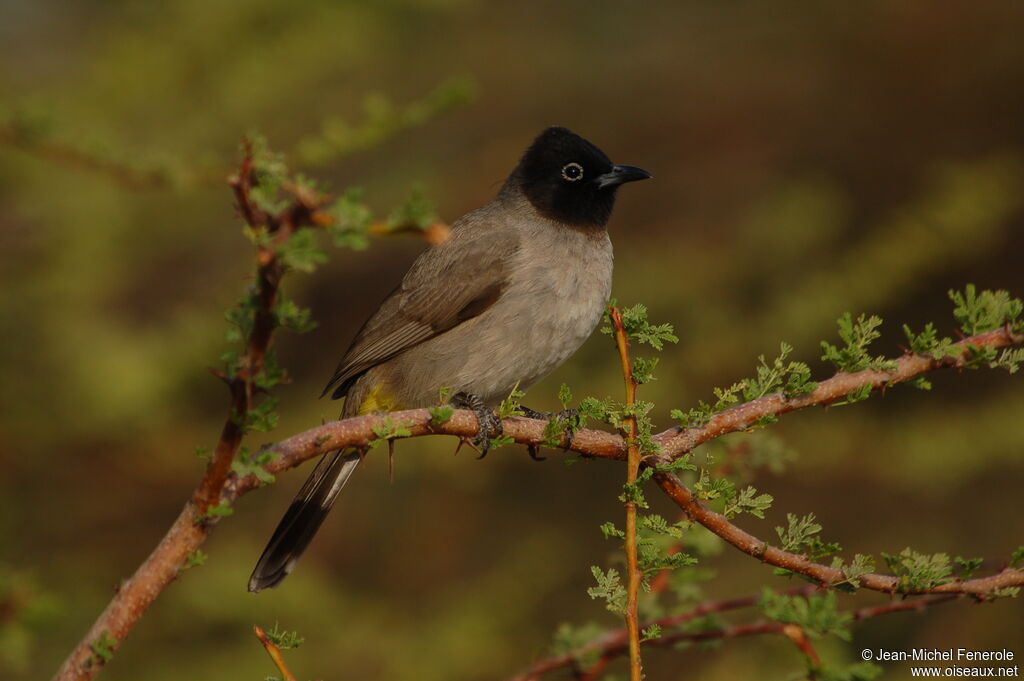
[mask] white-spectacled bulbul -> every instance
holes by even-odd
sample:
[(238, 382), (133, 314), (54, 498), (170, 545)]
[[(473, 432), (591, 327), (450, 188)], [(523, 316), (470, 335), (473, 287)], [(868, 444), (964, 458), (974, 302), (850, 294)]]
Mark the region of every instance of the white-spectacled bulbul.
[[(403, 279), (359, 331), (324, 390), (335, 399), (345, 397), (341, 419), (372, 412), (427, 407), (436, 403), (440, 389), (451, 388), (455, 405), (472, 408), (480, 421), (484, 448), (489, 431), (501, 426), (488, 405), (495, 405), (518, 386), (524, 390), (563, 363), (587, 339), (599, 321), (611, 293), (613, 254), (606, 228), (620, 184), (652, 177), (645, 169), (613, 164), (599, 148), (565, 128), (551, 127), (536, 137), (493, 201), (453, 222), (448, 240), (428, 248), (415, 261)], [(357, 451), (345, 448), (324, 455), (281, 520), (252, 573), (248, 587), (253, 593), (278, 584), (293, 568), (361, 460)]]

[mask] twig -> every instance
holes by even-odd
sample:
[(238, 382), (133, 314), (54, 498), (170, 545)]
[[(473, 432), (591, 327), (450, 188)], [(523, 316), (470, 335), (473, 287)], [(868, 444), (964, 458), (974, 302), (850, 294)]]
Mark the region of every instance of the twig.
[[(672, 473), (657, 471), (653, 478), (664, 492), (694, 520), (741, 551), (766, 563), (792, 571), (811, 578), (824, 585), (830, 585), (849, 581), (840, 569), (813, 562), (803, 556), (791, 553), (770, 545), (736, 526), (723, 516), (709, 509)], [(871, 573), (857, 576), (860, 587), (888, 593), (923, 594), (940, 594), (961, 593), (981, 596), (1003, 587), (1024, 585), (1024, 570), (1007, 568), (995, 575), (987, 577), (952, 581), (924, 589), (913, 589), (901, 590), (899, 581), (896, 577)]]
[[(536, 661), (528, 669), (516, 676), (512, 677), (507, 681), (525, 681), (573, 664), (581, 658), (598, 654), (598, 664), (603, 660), (605, 664), (628, 651), (628, 632), (623, 628), (607, 632), (574, 650)], [(676, 627), (703, 616), (716, 613), (751, 607), (757, 604), (760, 596), (747, 596), (726, 600), (705, 602), (685, 612), (648, 621), (643, 623), (644, 628), (655, 625), (665, 628)], [(809, 585), (785, 592), (792, 595), (808, 594), (821, 589), (818, 587)], [(585, 675), (592, 676), (596, 671), (600, 671), (595, 664)], [(655, 638), (643, 643), (648, 644)]]
[(367, 228), (367, 233), (373, 236), (381, 236), (397, 234), (411, 234), (422, 237), (427, 243), (434, 245), (442, 243), (450, 237), (451, 231), (450, 226), (443, 222), (436, 221), (424, 227), (414, 224), (391, 225), (387, 221), (377, 220), (370, 223)]
[[(228, 505), (260, 484), (254, 475), (238, 478), (229, 471), (240, 441), (240, 427), (228, 418), (206, 476), (155, 549), (125, 582), (55, 675), (55, 681), (94, 678), (103, 664), (102, 657), (94, 654), (93, 645), (100, 641), (115, 649), (154, 600), (175, 579), (188, 557), (202, 545), (216, 519), (206, 512), (215, 506)], [(963, 339), (952, 346), (960, 353), (940, 359), (910, 354), (895, 360), (892, 371), (868, 370), (851, 374), (841, 373), (825, 381), (806, 397), (788, 399), (780, 392), (738, 406), (714, 416), (701, 428), (671, 429), (654, 437), (662, 452), (653, 463), (664, 463), (713, 438), (750, 427), (762, 418), (812, 406), (825, 406), (864, 386), (880, 389), (940, 368), (962, 368), (971, 347), (1003, 348), (1024, 343), (1024, 335), (1002, 328)], [(688, 515), (737, 548), (765, 562), (797, 572), (826, 585), (846, 580), (841, 571), (772, 547), (704, 507), (674, 475), (660, 471), (654, 476), (658, 484)], [(269, 448), (277, 457), (264, 467), (269, 473), (279, 473), (331, 449), (361, 445), (374, 438), (373, 426), (382, 424), (384, 416), (370, 415), (324, 425), (298, 434)], [(434, 425), (426, 408), (388, 414), (392, 422), (407, 424), (411, 436), (442, 434), (470, 437), (477, 434), (478, 424), (472, 412), (458, 409), (446, 424)], [(1024, 585), (1024, 570), (1007, 568), (994, 575), (938, 585), (919, 593), (987, 595), (999, 588)], [(571, 449), (586, 457), (626, 460), (629, 452), (621, 436), (603, 431), (582, 430), (574, 434)], [(252, 395), (251, 378), (259, 371), (270, 340), (266, 329), (254, 332), (247, 346), (248, 367), (238, 381), (230, 382), (233, 406), (249, 408)], [(319, 213), (303, 193), (280, 216), (262, 216), (277, 221), (277, 229), (286, 231), (304, 223), (319, 224)], [(516, 417), (504, 420), (504, 433), (522, 444), (544, 444), (546, 422)], [(272, 303), (279, 277), (272, 248), (258, 252), (260, 304)], [(244, 197), (247, 191), (244, 165), (234, 186), (242, 215), (260, 225), (263, 218)], [(890, 593), (899, 587), (897, 578), (869, 573), (858, 578), (862, 587)], [(746, 635), (743, 629), (735, 629), (727, 635)]]
[[(159, 594), (176, 578), (187, 559), (205, 540), (217, 516), (209, 511), (230, 504), (234, 497), (223, 495), (232, 464), (244, 434), (244, 419), (253, 405), (254, 379), (262, 369), (274, 329), (273, 310), (283, 269), (273, 248), (263, 245), (257, 250), (257, 304), (252, 331), (247, 340), (245, 359), (242, 370), (234, 377), (223, 376), (231, 394), (231, 406), (206, 473), (163, 539), (129, 579), (122, 583), (113, 598), (55, 675), (54, 681), (65, 681), (93, 679), (102, 667), (104, 660), (93, 654), (93, 644), (101, 640), (116, 648)], [(249, 193), (253, 185), (253, 163), (251, 146), (246, 145), (239, 172), (230, 182), (235, 192), (239, 212), (252, 228), (265, 227), (279, 244), (304, 221), (308, 221), (316, 206), (308, 203), (309, 197), (296, 192), (293, 202), (278, 215), (264, 215), (250, 202)]]
[(821, 664), (821, 660), (815, 649), (811, 643), (803, 627), (792, 623), (783, 625), (781, 631), (784, 636), (793, 642), (801, 653), (806, 658), (808, 669), (807, 681), (816, 681)]
[(264, 630), (257, 625), (254, 625), (254, 631), (257, 637), (266, 650), (268, 654), (281, 674), (284, 681), (296, 681), (296, 679), (287, 667), (280, 650), (267, 636)]
[(715, 415), (704, 425), (691, 428), (673, 428), (654, 437), (662, 449), (664, 457), (676, 458), (692, 450), (703, 443), (729, 433), (746, 430), (762, 419), (809, 407), (826, 406), (867, 385), (871, 385), (873, 390), (883, 390), (892, 385), (909, 381), (925, 373), (942, 368), (963, 368), (971, 347), (999, 349), (1024, 343), (1024, 333), (1014, 333), (1006, 326), (960, 340), (951, 346), (952, 354), (938, 359), (929, 356), (906, 354), (893, 361), (894, 367), (889, 371), (870, 369), (852, 373), (841, 372), (820, 383), (814, 391), (803, 397), (787, 398), (781, 391), (734, 407)]
[[(643, 675), (640, 651), (640, 631), (638, 617), (638, 601), (641, 576), (638, 564), (636, 502), (627, 494), (626, 500), (625, 547), (627, 567), (627, 594), (625, 618), (628, 635), (630, 675), (630, 681), (641, 681)], [(619, 309), (614, 306), (608, 306), (624, 382), (626, 397), (625, 404), (628, 411), (636, 404), (637, 383), (634, 377), (630, 360), (628, 338)], [(636, 484), (641, 458), (637, 440), (638, 424), (635, 414), (630, 414), (625, 420), (625, 437), (627, 445), (627, 471), (626, 490)]]
[[(806, 397), (788, 400), (779, 392), (719, 413), (703, 426), (688, 429), (672, 428), (653, 437), (662, 450), (656, 461), (662, 463), (687, 453), (700, 444), (729, 433), (746, 430), (763, 417), (815, 406), (824, 406), (865, 385), (879, 386), (908, 381), (932, 370), (963, 365), (962, 358), (938, 360), (914, 355), (898, 359), (892, 372), (865, 371), (852, 374), (841, 373), (819, 384), (817, 389)], [(410, 437), (433, 435), (451, 435), (471, 438), (477, 434), (477, 421), (470, 411), (456, 410), (447, 422), (432, 426), (427, 408), (393, 412), (387, 415), (367, 415), (328, 423), (295, 435), (267, 448), (276, 458), (265, 466), (267, 472), (280, 473), (332, 449), (364, 443), (374, 438), (373, 427), (383, 424), (385, 417), (408, 428)], [(575, 433), (568, 449), (585, 457), (624, 461), (627, 457), (625, 442), (620, 435), (593, 429), (581, 429)], [(544, 421), (519, 417), (503, 419), (504, 433), (520, 444), (545, 444)], [(956, 344), (963, 353), (968, 345), (998, 349), (1024, 344), (1024, 334), (1014, 334), (1005, 329), (998, 329), (967, 338)], [(236, 493), (240, 494), (258, 486), (256, 478), (251, 476), (233, 482)]]
[[(612, 661), (628, 652), (627, 633), (624, 628), (608, 632), (573, 650), (536, 661), (527, 669), (506, 681), (530, 681), (557, 670), (575, 665), (580, 658), (598, 656), (595, 664), (581, 676), (586, 679), (594, 679)], [(793, 639), (785, 630), (788, 624), (772, 621), (758, 621), (748, 624), (724, 627), (698, 632), (670, 632), (643, 642), (643, 646), (667, 647), (685, 641), (695, 642), (739, 637), (767, 633), (778, 633)], [(645, 622), (643, 626), (658, 625), (665, 629), (676, 627), (707, 615), (757, 606), (760, 596), (747, 596), (727, 600), (706, 602), (686, 612)], [(849, 613), (856, 622), (883, 615), (907, 611), (921, 611), (930, 606), (948, 602), (962, 597), (957, 595), (943, 595), (893, 601), (882, 605), (862, 608)], [(809, 585), (781, 592), (788, 595), (801, 595), (806, 597), (823, 589)]]
[(15, 124), (0, 124), (0, 145), (16, 148), (24, 152), (70, 168), (96, 173), (106, 177), (122, 188), (135, 191), (159, 189), (181, 185), (215, 186), (222, 181), (223, 174), (213, 167), (193, 169), (179, 177), (168, 168), (152, 167), (137, 167), (115, 159), (106, 157), (57, 139), (36, 139), (32, 133)]

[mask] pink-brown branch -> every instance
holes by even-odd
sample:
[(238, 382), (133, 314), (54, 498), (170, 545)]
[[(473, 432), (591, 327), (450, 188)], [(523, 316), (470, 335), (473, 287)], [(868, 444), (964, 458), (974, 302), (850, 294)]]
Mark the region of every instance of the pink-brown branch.
[[(177, 577), (189, 556), (201, 546), (217, 518), (208, 517), (207, 510), (231, 502), (259, 485), (254, 476), (239, 478), (229, 472), (245, 430), (239, 422), (253, 406), (253, 378), (259, 373), (270, 344), (273, 327), (272, 311), (282, 270), (272, 247), (260, 246), (257, 255), (258, 308), (253, 332), (247, 340), (245, 365), (237, 377), (222, 376), (230, 387), (232, 412), (226, 420), (208, 471), (162, 540), (130, 578), (124, 581), (113, 599), (55, 675), (55, 681), (94, 678), (103, 662), (91, 649), (98, 640), (112, 640), (116, 648), (159, 594)], [(719, 436), (749, 428), (763, 418), (813, 406), (825, 406), (868, 384), (877, 390), (943, 367), (963, 367), (970, 346), (999, 349), (1023, 343), (1024, 336), (1002, 328), (967, 338), (954, 345), (961, 354), (941, 359), (908, 354), (896, 360), (892, 371), (869, 370), (850, 374), (841, 373), (819, 384), (816, 390), (804, 397), (790, 399), (778, 392), (717, 414), (701, 427), (673, 428), (654, 437), (663, 452), (648, 463), (664, 464)], [(411, 437), (439, 434), (467, 437), (475, 435), (479, 426), (471, 412), (458, 410), (446, 424), (431, 427), (429, 411), (422, 409), (351, 419), (314, 428), (269, 447), (275, 458), (264, 468), (277, 474), (331, 449), (367, 443), (374, 438), (373, 426), (383, 424), (385, 419), (408, 426)], [(768, 545), (707, 508), (671, 473), (657, 472), (656, 482), (687, 514), (742, 551), (765, 562), (797, 572), (827, 585), (845, 579), (839, 571)], [(252, 160), (248, 152), (238, 175), (231, 180), (241, 215), (253, 229), (266, 228), (278, 245), (292, 231), (305, 224), (322, 226), (328, 218), (319, 208), (324, 198), (293, 187), (293, 201), (280, 215), (264, 215), (250, 200)], [(575, 434), (571, 449), (585, 457), (626, 460), (628, 451), (620, 435), (594, 430), (583, 430)], [(1007, 569), (995, 575), (939, 585), (926, 591), (935, 594), (963, 593), (987, 596), (996, 588), (1024, 585), (1024, 571)], [(544, 445), (545, 422), (521, 418), (505, 419), (504, 432), (520, 444)], [(872, 574), (859, 577), (862, 587), (890, 592), (899, 587), (896, 578)], [(757, 632), (757, 624), (720, 634), (733, 637)], [(445, 230), (437, 229), (431, 233), (441, 240)]]
[[(240, 371), (234, 376), (219, 375), (228, 385), (231, 398), (230, 409), (206, 472), (183, 509), (161, 541), (130, 578), (122, 582), (113, 598), (55, 675), (54, 681), (82, 680), (94, 678), (103, 665), (103, 659), (94, 654), (93, 647), (100, 640), (111, 642), (115, 649), (156, 598), (177, 576), (190, 555), (205, 541), (214, 519), (209, 516), (209, 510), (222, 503), (225, 485), (245, 432), (244, 420), (254, 404), (254, 378), (262, 371), (275, 326), (273, 314), (283, 267), (272, 247), (261, 244), (257, 249), (256, 304), (253, 328), (246, 341), (244, 362)], [(307, 223), (325, 197), (313, 197), (301, 192), (293, 192), (293, 202), (280, 215), (266, 215), (250, 200), (254, 166), (251, 146), (246, 142), (244, 155), (238, 174), (229, 179), (235, 195), (239, 213), (252, 229), (266, 229), (278, 245), (303, 223)]]
[[(622, 628), (610, 631), (573, 650), (537, 660), (521, 673), (511, 677), (506, 681), (534, 681), (545, 675), (560, 669), (577, 666), (579, 659), (596, 658), (596, 662), (583, 674), (583, 678), (593, 678), (612, 661), (628, 652), (627, 630)], [(716, 628), (699, 632), (669, 631), (660, 636), (643, 642), (643, 646), (668, 647), (683, 641), (693, 642), (733, 638), (768, 633), (784, 634), (795, 642), (806, 656), (812, 650), (804, 637), (802, 646), (797, 632), (787, 633), (786, 626), (792, 626), (780, 622), (759, 620), (748, 624)], [(675, 628), (699, 618), (714, 614), (753, 607), (758, 604), (760, 597), (752, 595), (725, 600), (705, 602), (685, 612), (643, 622), (644, 629), (654, 624), (666, 629)], [(898, 612), (913, 611), (920, 612), (930, 606), (955, 600), (963, 596), (955, 595), (930, 596), (901, 600), (894, 600), (884, 604), (856, 609), (849, 613), (855, 622)], [(807, 585), (782, 592), (787, 595), (807, 597), (823, 589), (819, 587)]]

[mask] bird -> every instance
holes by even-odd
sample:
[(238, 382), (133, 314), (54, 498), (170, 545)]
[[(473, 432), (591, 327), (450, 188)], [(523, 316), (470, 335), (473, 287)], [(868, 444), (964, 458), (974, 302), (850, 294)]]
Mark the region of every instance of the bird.
[[(452, 406), (473, 409), (481, 426), (477, 442), (486, 454), (490, 432), (500, 433), (500, 422), (491, 408), (517, 388), (524, 390), (565, 362), (588, 338), (601, 319), (612, 290), (613, 252), (607, 228), (620, 185), (652, 177), (649, 172), (635, 166), (615, 164), (595, 145), (564, 127), (549, 127), (533, 140), (492, 201), (453, 222), (448, 239), (421, 252), (398, 285), (360, 328), (320, 397), (346, 398), (339, 418), (437, 405), (440, 391), (449, 391)], [(279, 584), (292, 570), (362, 459), (360, 451), (350, 448), (325, 453), (296, 496), (271, 537), (250, 578), (247, 589), (254, 593)]]

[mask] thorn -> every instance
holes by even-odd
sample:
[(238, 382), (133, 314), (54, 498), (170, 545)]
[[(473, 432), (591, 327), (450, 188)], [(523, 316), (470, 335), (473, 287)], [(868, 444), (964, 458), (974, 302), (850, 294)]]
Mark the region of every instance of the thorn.
[(530, 457), (535, 461), (545, 461), (547, 457), (543, 457), (539, 456), (539, 446), (531, 443), (527, 445), (527, 449)]
[(388, 440), (389, 457), (388, 458), (388, 465), (389, 483), (394, 484), (394, 440)]
[(223, 370), (213, 367), (207, 367), (207, 371), (215, 377), (229, 385), (231, 380)]
[[(480, 453), (480, 449), (474, 441), (468, 438), (463, 438), (463, 443), (469, 447), (476, 452)], [(477, 457), (480, 458), (482, 457)]]

